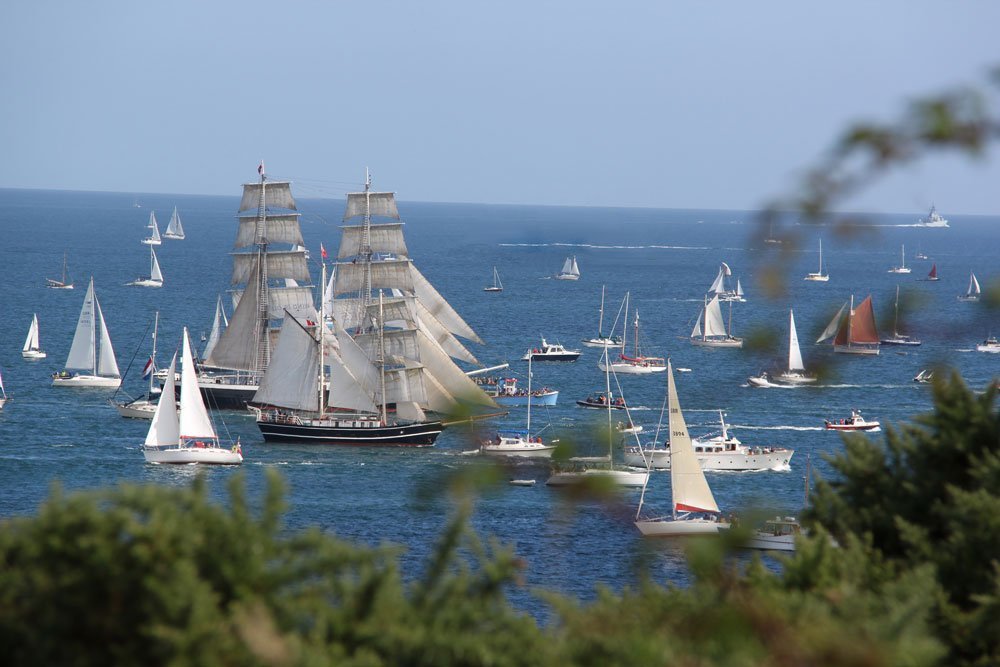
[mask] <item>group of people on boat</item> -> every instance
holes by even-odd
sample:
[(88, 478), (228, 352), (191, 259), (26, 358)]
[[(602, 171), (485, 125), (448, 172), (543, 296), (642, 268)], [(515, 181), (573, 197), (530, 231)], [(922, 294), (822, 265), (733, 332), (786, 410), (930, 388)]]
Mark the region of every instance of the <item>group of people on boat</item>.
[[(590, 396), (586, 399), (586, 402), (595, 404), (606, 405), (608, 401), (607, 396), (603, 393)], [(614, 398), (610, 404), (614, 406), (624, 406), (626, 401), (620, 396)]]

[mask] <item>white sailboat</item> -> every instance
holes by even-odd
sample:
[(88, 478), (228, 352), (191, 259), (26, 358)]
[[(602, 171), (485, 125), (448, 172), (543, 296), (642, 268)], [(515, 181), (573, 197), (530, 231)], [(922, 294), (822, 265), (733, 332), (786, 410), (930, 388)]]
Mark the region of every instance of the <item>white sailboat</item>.
[(95, 292), (93, 278), (91, 278), (82, 308), (69, 354), (63, 371), (53, 375), (53, 386), (116, 388), (122, 383), (112, 344), (98, 299)]
[(732, 276), (732, 271), (726, 262), (721, 262), (719, 272), (708, 291), (709, 296), (713, 295), (718, 297), (720, 301), (732, 301), (745, 302), (744, 294), (739, 279), (737, 279), (736, 287), (732, 289), (727, 288), (726, 283), (726, 278)]
[[(641, 352), (639, 338), (639, 314), (636, 308), (634, 324), (634, 356), (626, 356), (625, 341), (622, 341), (620, 352), (617, 359), (610, 363), (610, 370), (618, 374), (648, 374), (666, 371), (666, 365), (663, 357), (644, 356)], [(597, 365), (602, 370), (607, 371), (605, 364), (609, 362), (608, 355)], [(627, 304), (626, 306), (626, 326), (627, 324)]]
[(829, 275), (824, 273), (823, 270), (822, 239), (819, 239), (819, 268), (817, 272), (813, 273), (808, 273), (803, 280), (819, 282), (825, 282), (829, 281)]
[(911, 268), (905, 265), (905, 245), (901, 245), (901, 262), (900, 266), (895, 266), (891, 267), (888, 271), (889, 273), (902, 274), (907, 274), (911, 273)]
[(789, 336), (787, 369), (778, 375), (772, 378), (767, 373), (763, 373), (759, 376), (748, 378), (748, 382), (751, 386), (764, 387), (774, 386), (774, 383), (795, 385), (812, 383), (817, 381), (816, 377), (806, 374), (794, 320), (793, 310), (789, 310)]
[(590, 347), (620, 347), (623, 343), (623, 338), (620, 336), (614, 336), (613, 333), (623, 309), (627, 307), (628, 294), (626, 294), (612, 327), (612, 333), (606, 337), (603, 333), (603, 319), (605, 296), (605, 286), (602, 284), (602, 293), (599, 312), (598, 331), (596, 337), (582, 340), (583, 345)]
[(67, 257), (65, 252), (64, 254), (62, 276), (61, 280), (51, 279), (46, 279), (46, 287), (54, 289), (61, 289), (70, 290), (75, 288), (72, 280), (68, 275), (67, 270)]
[(25, 341), (22, 350), (22, 357), (31, 360), (36, 360), (46, 358), (46, 353), (40, 348), (39, 337), (39, 326), (37, 314), (33, 314), (32, 321)]
[(974, 273), (970, 271), (970, 278), (966, 294), (957, 296), (958, 301), (973, 302), (978, 302), (981, 292), (980, 285)]
[(221, 294), (217, 298), (217, 303), (214, 317), (212, 327), (202, 354), (202, 359), (206, 359), (210, 357), (221, 335), (228, 326), (228, 321), (222, 301)]
[(141, 243), (148, 245), (161, 245), (162, 242), (154, 211), (151, 211), (149, 221), (147, 226), (151, 231), (149, 237), (142, 239)]
[(729, 306), (729, 327), (728, 331), (723, 319), (718, 294), (710, 300), (706, 300), (699, 314), (695, 325), (691, 333), (690, 340), (692, 344), (700, 346), (732, 348), (742, 348), (744, 339), (735, 337), (731, 334), (732, 314), (732, 302)]
[(151, 244), (150, 249), (150, 274), (147, 276), (141, 276), (134, 280), (126, 283), (126, 286), (133, 286), (157, 288), (162, 287), (163, 283), (163, 277), (154, 248)]
[(672, 369), (668, 361), (668, 426), (670, 434), (672, 507), (670, 516), (641, 518), (646, 489), (644, 485), (634, 523), (644, 536), (668, 537), (701, 534), (714, 534), (729, 525), (719, 520), (720, 511), (697, 458), (680, 406)]
[(498, 273), (495, 265), (493, 268), (493, 277), (494, 281), (492, 286), (483, 287), (483, 291), (488, 292), (503, 292), (503, 286)]
[(175, 206), (167, 227), (163, 235), (164, 238), (176, 240), (182, 240), (185, 238), (185, 234), (178, 211), (176, 206)]
[(577, 263), (576, 256), (570, 256), (572, 257), (567, 257), (561, 271), (554, 277), (559, 280), (578, 280), (580, 276), (580, 272)]
[(540, 436), (531, 436), (531, 388), (532, 378), (531, 361), (529, 357), (528, 376), (527, 415), (525, 428), (524, 432), (498, 430), (495, 438), (481, 443), (480, 450), (482, 454), (528, 458), (550, 458), (556, 447), (554, 444), (546, 444)]
[(169, 400), (174, 394), (176, 353), (172, 359), (164, 386), (164, 400), (159, 401), (142, 449), (146, 462), (156, 464), (214, 464), (233, 465), (242, 463), (241, 445), (238, 440), (230, 448), (222, 446), (204, 403), (199, 388), (187, 328), (183, 329), (181, 371), (181, 395), (179, 412), (175, 400)]
[(2, 372), (0, 372), (0, 409), (2, 409), (7, 401), (8, 397), (5, 391), (4, 385), (3, 383)]
[(158, 334), (158, 327), (159, 311), (154, 314), (154, 320), (152, 340), (152, 351), (143, 368), (142, 376), (148, 379), (149, 384), (147, 393), (137, 398), (128, 401), (120, 402), (113, 397), (109, 401), (122, 417), (136, 419), (152, 419), (159, 400), (165, 400), (176, 399), (174, 395), (163, 395), (156, 383), (156, 345)]

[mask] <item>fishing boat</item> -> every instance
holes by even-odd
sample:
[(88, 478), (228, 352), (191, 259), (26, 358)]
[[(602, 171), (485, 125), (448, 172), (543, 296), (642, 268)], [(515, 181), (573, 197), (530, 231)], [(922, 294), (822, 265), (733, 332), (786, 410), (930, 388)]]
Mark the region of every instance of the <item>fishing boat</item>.
[(487, 378), (475, 378), (476, 383), (497, 405), (507, 407), (520, 407), (527, 406), (529, 402), (535, 405), (550, 406), (556, 406), (558, 398), (559, 391), (545, 387), (538, 389), (530, 389), (531, 380), (529, 376), (529, 390), (519, 387), (517, 378), (511, 377), (491, 377)]
[(556, 444), (548, 444), (544, 442), (541, 436), (531, 434), (531, 407), (532, 403), (531, 386), (531, 362), (529, 358), (527, 409), (526, 425), (524, 431), (510, 430), (498, 430), (494, 438), (480, 443), (480, 453), (497, 456), (510, 456), (524, 458), (550, 458), (556, 447)]
[(911, 273), (911, 268), (905, 265), (905, 244), (901, 248), (901, 263), (899, 266), (895, 266), (891, 267), (888, 271), (889, 273), (902, 274), (907, 274)]
[(866, 297), (855, 310), (854, 305), (854, 299), (853, 294), (850, 299), (850, 309), (846, 302), (830, 322), (817, 340), (817, 344), (832, 338), (834, 351), (838, 353), (869, 355), (878, 355), (880, 342), (875, 321), (871, 296)]
[(944, 218), (936, 211), (936, 207), (932, 205), (926, 218), (919, 219), (915, 226), (921, 227), (944, 228), (949, 226), (948, 221)]
[(29, 330), (22, 349), (22, 357), (31, 360), (36, 360), (46, 358), (46, 353), (40, 348), (39, 335), (39, 326), (37, 314), (33, 314), (32, 322), (29, 327)]
[(95, 292), (93, 278), (91, 278), (81, 310), (76, 329), (64, 370), (53, 375), (53, 386), (66, 387), (82, 387), (117, 388), (122, 383), (112, 344), (100, 305)]
[(144, 244), (152, 246), (157, 245), (161, 245), (162, 241), (154, 211), (151, 211), (147, 227), (151, 230), (149, 236), (141, 241)]
[(8, 395), (7, 395), (5, 390), (3, 381), (2, 372), (0, 372), (0, 409), (3, 409), (4, 405), (9, 399)]
[(933, 371), (929, 369), (924, 369), (919, 372), (913, 379), (913, 381), (922, 384), (930, 384), (933, 380)]
[(743, 548), (773, 551), (795, 552), (795, 538), (802, 533), (802, 528), (798, 520), (794, 517), (778, 517), (764, 521), (763, 526), (753, 529), (740, 546)]
[(876, 420), (870, 421), (865, 419), (861, 414), (860, 410), (853, 409), (849, 418), (837, 420), (824, 420), (824, 425), (827, 430), (849, 431), (868, 431), (880, 429), (880, 422)]
[[(160, 388), (156, 383), (156, 346), (158, 331), (159, 312), (154, 313), (152, 344), (152, 352), (146, 361), (142, 370), (142, 378), (147, 379), (149, 383), (147, 392), (142, 396), (124, 401), (115, 400), (120, 390), (108, 401), (122, 417), (136, 419), (152, 419), (155, 413), (157, 404), (163, 395)], [(168, 400), (176, 397), (168, 394)], [(126, 377), (129, 372), (126, 368)]]
[(570, 256), (572, 257), (567, 257), (560, 272), (554, 276), (555, 279), (562, 280), (578, 280), (580, 276), (580, 272), (577, 263), (576, 256)]
[(729, 304), (729, 329), (727, 329), (722, 316), (718, 294), (710, 300), (706, 299), (703, 307), (700, 311), (695, 325), (690, 336), (691, 343), (698, 346), (732, 348), (742, 348), (744, 339), (732, 336), (732, 303)]
[(602, 284), (602, 288), (597, 335), (593, 338), (582, 340), (583, 345), (590, 347), (617, 347), (623, 345), (623, 338), (620, 336), (614, 336), (613, 333), (617, 325), (618, 320), (627, 304), (628, 294), (626, 294), (618, 313), (612, 326), (611, 335), (605, 336), (603, 333), (603, 320), (605, 296), (605, 286)]
[(708, 291), (708, 296), (717, 296), (720, 301), (733, 301), (744, 302), (746, 301), (739, 278), (737, 279), (735, 288), (728, 288), (726, 282), (726, 278), (731, 277), (732, 272), (727, 263), (721, 261), (719, 272)]
[(185, 238), (185, 234), (178, 211), (176, 206), (175, 206), (167, 227), (163, 235), (164, 238), (175, 240), (182, 240)]
[[(721, 409), (719, 415), (721, 431), (691, 440), (695, 455), (702, 470), (721, 471), (788, 471), (794, 450), (775, 446), (746, 446), (730, 432)], [(647, 465), (654, 469), (669, 469), (671, 465), (671, 453), (669, 437), (662, 447), (657, 447), (655, 442), (645, 446), (640, 450), (638, 446), (625, 448), (624, 462), (629, 465)]]
[(495, 265), (493, 268), (493, 277), (494, 281), (492, 286), (483, 287), (483, 291), (488, 292), (503, 292), (503, 286), (498, 273)]
[(523, 361), (533, 360), (538, 361), (575, 361), (582, 353), (578, 350), (567, 349), (562, 345), (558, 343), (550, 343), (542, 336), (540, 347), (532, 348), (526, 351), (522, 358)]
[[(314, 312), (300, 320), (287, 314), (271, 361), (249, 408), (256, 414), (256, 422), (266, 442), (298, 443), (302, 444), (431, 447), (445, 426), (441, 421), (428, 419), (415, 401), (396, 401), (394, 418), (389, 418), (387, 400), (387, 352), (379, 353), (379, 369), (355, 367), (352, 373), (350, 359), (369, 361), (362, 350), (335, 320), (330, 342), (326, 341), (329, 327)], [(377, 339), (381, 350), (387, 350), (384, 323), (385, 311), (381, 304)], [(363, 374), (374, 369), (378, 374), (374, 388), (356, 373), (360, 369)]]
[(1000, 353), (1000, 341), (993, 335), (987, 337), (984, 341), (976, 346), (976, 350), (979, 352), (994, 353)]
[(924, 281), (928, 281), (935, 282), (940, 280), (937, 272), (936, 263), (933, 263), (930, 271)]
[(147, 276), (141, 276), (130, 282), (126, 283), (127, 286), (133, 286), (159, 288), (163, 286), (163, 277), (154, 248), (151, 244), (150, 249), (150, 274)]
[(899, 290), (899, 286), (897, 285), (894, 309), (894, 313), (893, 332), (892, 336), (883, 338), (880, 341), (882, 345), (915, 346), (919, 346), (922, 342), (907, 335), (899, 334), (898, 329)]
[(818, 282), (829, 282), (829, 275), (823, 271), (822, 239), (819, 239), (819, 264), (818, 271), (813, 273), (808, 273), (803, 280)]
[(970, 278), (966, 294), (957, 296), (958, 301), (971, 302), (978, 302), (981, 292), (980, 285), (974, 273), (970, 271)]
[(180, 410), (175, 401), (165, 399), (174, 396), (175, 374), (177, 355), (172, 358), (164, 386), (164, 398), (157, 405), (142, 449), (146, 462), (153, 464), (197, 464), (238, 465), (244, 461), (239, 440), (227, 447), (222, 444), (213, 425), (199, 389), (187, 328), (183, 330), (180, 389)]
[(748, 382), (753, 386), (763, 387), (772, 386), (774, 382), (793, 385), (807, 384), (816, 382), (818, 378), (806, 374), (796, 331), (793, 310), (789, 310), (789, 328), (787, 369), (773, 378), (762, 372), (761, 376), (748, 378)]
[[(642, 375), (666, 371), (665, 360), (661, 357), (649, 356), (642, 354), (639, 335), (640, 329), (640, 322), (637, 308), (634, 315), (634, 351), (632, 356), (626, 355), (625, 343), (623, 338), (621, 350), (616, 359), (610, 362), (612, 371), (618, 374), (625, 374)], [(602, 370), (608, 370), (601, 365), (606, 362), (602, 360), (597, 366)], [(626, 306), (626, 319), (627, 317), (627, 304)]]
[(672, 369), (668, 361), (667, 379), (668, 429), (670, 436), (671, 467), (670, 471), (672, 499), (670, 516), (644, 517), (642, 512), (647, 488), (644, 484), (636, 514), (635, 524), (643, 536), (656, 537), (683, 536), (701, 534), (716, 534), (722, 528), (726, 528), (728, 524), (720, 520), (720, 511), (698, 460), (681, 410)]
[[(563, 487), (577, 485), (591, 479), (604, 480), (617, 486), (628, 487), (644, 487), (648, 480), (650, 470), (643, 464), (643, 471), (615, 466), (613, 453), (617, 434), (612, 422), (612, 408), (610, 402), (606, 405), (607, 419), (608, 452), (606, 456), (576, 460), (575, 464), (583, 464), (583, 468), (563, 469), (555, 469), (546, 482), (547, 486)], [(604, 348), (605, 362), (604, 366), (606, 379), (605, 395), (611, 397), (610, 379), (611, 375), (610, 365), (607, 361), (609, 350)]]
[(53, 289), (59, 289), (70, 290), (75, 288), (72, 280), (67, 273), (67, 256), (64, 252), (64, 259), (63, 263), (62, 276), (61, 280), (51, 279), (46, 279), (46, 287)]

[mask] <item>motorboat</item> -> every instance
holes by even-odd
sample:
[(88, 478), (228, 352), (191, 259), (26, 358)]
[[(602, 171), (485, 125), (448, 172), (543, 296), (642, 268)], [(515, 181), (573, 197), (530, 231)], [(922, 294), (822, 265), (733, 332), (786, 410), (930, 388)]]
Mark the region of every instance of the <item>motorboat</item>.
[(578, 350), (574, 350), (566, 349), (562, 344), (556, 343), (550, 343), (543, 337), (541, 341), (541, 346), (527, 350), (522, 359), (525, 361), (531, 360), (538, 361), (575, 361), (582, 353)]
[(876, 420), (870, 421), (865, 419), (861, 414), (860, 410), (853, 409), (849, 418), (843, 419), (836, 421), (824, 420), (825, 428), (829, 430), (850, 431), (868, 431), (880, 429), (880, 423)]
[(622, 396), (614, 396), (609, 392), (597, 392), (589, 395), (584, 399), (575, 401), (578, 405), (582, 407), (602, 410), (609, 409), (626, 410), (628, 406)]
[(988, 336), (982, 343), (977, 345), (975, 349), (979, 352), (994, 353), (1000, 353), (1000, 342), (995, 336)]

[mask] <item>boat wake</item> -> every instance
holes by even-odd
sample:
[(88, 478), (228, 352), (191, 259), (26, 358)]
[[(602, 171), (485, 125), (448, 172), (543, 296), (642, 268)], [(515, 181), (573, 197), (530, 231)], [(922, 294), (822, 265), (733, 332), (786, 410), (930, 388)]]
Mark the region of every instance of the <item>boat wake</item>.
[(635, 249), (665, 249), (688, 250), (711, 250), (711, 247), (692, 246), (654, 245), (618, 245), (575, 243), (500, 243), (500, 247), (529, 247), (533, 248), (542, 247), (563, 247), (597, 249), (626, 249), (630, 250)]
[(758, 430), (779, 430), (802, 431), (821, 431), (826, 430), (823, 426), (798, 426), (788, 425), (766, 426), (758, 426), (734, 424), (729, 427), (733, 429)]

